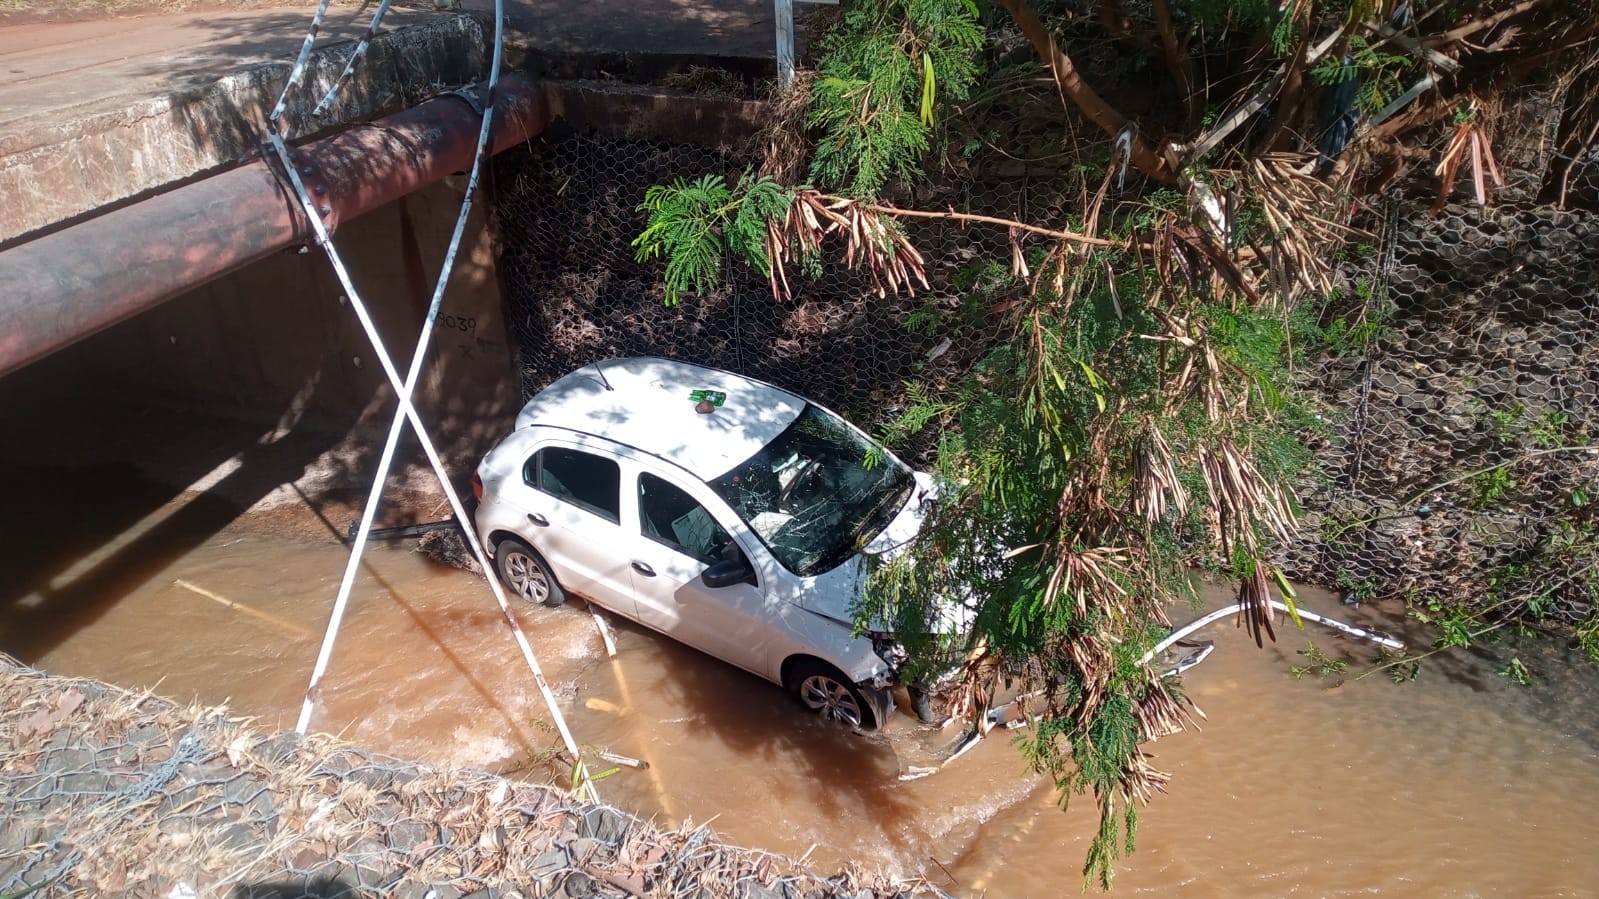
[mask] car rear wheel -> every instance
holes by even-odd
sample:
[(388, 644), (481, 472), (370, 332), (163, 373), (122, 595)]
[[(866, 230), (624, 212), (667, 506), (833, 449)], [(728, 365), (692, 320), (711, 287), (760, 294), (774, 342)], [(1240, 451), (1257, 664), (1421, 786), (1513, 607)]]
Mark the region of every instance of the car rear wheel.
[(800, 703), (825, 718), (865, 730), (876, 730), (885, 723), (893, 708), (892, 696), (888, 691), (861, 687), (853, 683), (833, 666), (817, 660), (806, 659), (794, 664), (787, 678), (787, 689)]
[(549, 567), (540, 555), (519, 538), (507, 537), (496, 545), (496, 568), (501, 581), (512, 594), (530, 602), (535, 602), (551, 607), (559, 606), (565, 601), (564, 593), (555, 579)]

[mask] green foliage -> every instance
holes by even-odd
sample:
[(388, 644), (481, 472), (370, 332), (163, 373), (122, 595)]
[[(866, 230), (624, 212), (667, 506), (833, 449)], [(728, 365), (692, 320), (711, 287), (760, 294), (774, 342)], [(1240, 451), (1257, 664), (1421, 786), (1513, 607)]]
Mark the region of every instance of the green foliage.
[(1506, 443), (1514, 443), (1519, 435), (1519, 425), (1525, 409), (1519, 401), (1506, 408), (1492, 408), (1484, 407), (1481, 416), (1498, 439)]
[(1304, 362), (1326, 354), (1342, 357), (1366, 353), (1388, 327), (1388, 303), (1368, 278), (1356, 279), (1353, 295), (1337, 290), (1318, 303), (1303, 302), (1290, 313), (1288, 324), (1297, 359)]
[(938, 107), (966, 99), (981, 70), (976, 58), (985, 38), (974, 0), (854, 0), (819, 42), (821, 59), (813, 89), (808, 123), (820, 131), (810, 171), (813, 180), (858, 196), (875, 196), (890, 178), (911, 179), (921, 174), (920, 161), (931, 145)]
[(1387, 669), (1390, 680), (1397, 684), (1402, 684), (1415, 681), (1418, 677), (1420, 672), (1420, 662), (1414, 659), (1403, 658), (1395, 660), (1381, 660), (1382, 664), (1379, 670)]
[(1440, 632), (1437, 645), (1442, 648), (1463, 648), (1470, 645), (1474, 636), (1470, 628), (1475, 618), (1466, 610), (1459, 607), (1440, 609), (1442, 616), (1438, 621)]
[(1516, 483), (1508, 465), (1502, 465), (1476, 473), (1468, 480), (1472, 493), (1470, 504), (1473, 509), (1485, 509), (1495, 505), (1505, 498)]
[(1347, 668), (1347, 661), (1329, 657), (1313, 642), (1308, 642), (1305, 649), (1298, 650), (1298, 654), (1305, 657), (1307, 664), (1290, 666), (1289, 673), (1296, 681), (1310, 674), (1314, 674), (1319, 678), (1326, 678), (1342, 674)]
[(1499, 671), (1500, 675), (1508, 679), (1513, 683), (1523, 687), (1530, 686), (1532, 682), (1531, 674), (1519, 657), (1512, 657), (1508, 663)]
[(1374, 45), (1359, 35), (1349, 37), (1344, 60), (1330, 54), (1310, 70), (1311, 81), (1319, 86), (1328, 87), (1353, 78), (1360, 78), (1361, 84), (1356, 100), (1356, 107), (1369, 113), (1377, 111), (1399, 92), (1400, 76), (1414, 63), (1408, 56), (1389, 52), (1385, 46)]
[(1338, 577), (1337, 585), (1341, 593), (1354, 598), (1358, 603), (1369, 603), (1378, 597), (1381, 589), (1379, 584), (1371, 578), (1359, 578), (1347, 573), (1343, 573)]
[(649, 213), (647, 228), (632, 242), (638, 261), (667, 260), (663, 278), (666, 304), (677, 305), (685, 292), (702, 293), (714, 288), (719, 281), (724, 257), (732, 251), (764, 274), (770, 274), (771, 262), (764, 240), (768, 221), (785, 213), (793, 200), (793, 191), (766, 177), (755, 178), (747, 172), (732, 189), (720, 175), (705, 175), (693, 181), (677, 178), (669, 185), (652, 185), (638, 209)]
[(1565, 435), (1570, 419), (1566, 412), (1549, 409), (1540, 414), (1532, 424), (1528, 432), (1534, 444), (1541, 448), (1553, 448), (1566, 445)]
[(1586, 619), (1575, 628), (1574, 635), (1578, 645), (1594, 662), (1599, 662), (1599, 606), (1596, 606)]
[[(947, 490), (916, 544), (874, 573), (860, 617), (891, 621), (914, 658), (947, 658), (979, 644), (1026, 662), (1036, 679), (1055, 685), (1054, 700), (1023, 747), (1033, 766), (1054, 776), (1066, 802), (1075, 794), (1094, 794), (1102, 824), (1084, 873), (1108, 885), (1112, 863), (1132, 838), (1136, 820), (1122, 787), (1142, 757), (1135, 705), (1152, 699), (1148, 673), (1135, 660), (1162, 632), (1127, 596), (1142, 595), (1156, 608), (1189, 595), (1189, 561), (1219, 555), (1199, 506), (1151, 522), (1126, 514), (1136, 491), (1132, 448), (1153, 429), (1165, 434), (1187, 490), (1199, 498), (1205, 491), (1196, 458), (1223, 434), (1242, 441), (1257, 468), (1283, 476), (1303, 469), (1311, 460), (1296, 436), (1286, 370), (1287, 330), (1279, 313), (1217, 299), (1189, 298), (1189, 316), (1231, 375), (1228, 389), (1254, 397), (1254, 416), (1219, 429), (1198, 398), (1172, 405), (1163, 386), (1177, 365), (1167, 344), (1138, 338), (1157, 331), (1158, 283), (1129, 264), (1117, 281), (1118, 303), (1112, 302), (1108, 285), (1082, 283), (1070, 304), (1041, 290), (1015, 318), (1016, 333), (979, 362), (961, 384), (913, 390), (913, 401), (882, 436), (896, 442), (936, 422), (944, 426), (938, 464)], [(1138, 553), (1115, 562), (1101, 555), (1098, 598), (1079, 605), (1052, 587), (1060, 554), (1136, 545)], [(940, 603), (952, 596), (968, 597), (977, 624), (967, 643), (956, 647), (934, 633)], [(960, 282), (986, 295), (1020, 286), (990, 267), (967, 272)], [(1084, 664), (1063, 647), (1109, 634), (1117, 641), (1098, 664)], [(1265, 567), (1239, 547), (1232, 547), (1221, 570), (1240, 576)], [(1084, 698), (1095, 693), (1105, 698), (1096, 706)]]

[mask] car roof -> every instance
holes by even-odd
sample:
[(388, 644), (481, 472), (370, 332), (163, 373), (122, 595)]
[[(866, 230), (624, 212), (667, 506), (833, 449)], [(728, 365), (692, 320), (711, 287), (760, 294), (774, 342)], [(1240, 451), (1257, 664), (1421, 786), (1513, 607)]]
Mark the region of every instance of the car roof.
[[(516, 429), (539, 426), (562, 428), (611, 440), (666, 459), (707, 481), (725, 473), (771, 442), (801, 414), (807, 401), (789, 391), (730, 372), (657, 357), (633, 357), (597, 362), (567, 374), (538, 392), (517, 415)], [(707, 415), (699, 413), (691, 394), (699, 389), (725, 393), (723, 404)]]

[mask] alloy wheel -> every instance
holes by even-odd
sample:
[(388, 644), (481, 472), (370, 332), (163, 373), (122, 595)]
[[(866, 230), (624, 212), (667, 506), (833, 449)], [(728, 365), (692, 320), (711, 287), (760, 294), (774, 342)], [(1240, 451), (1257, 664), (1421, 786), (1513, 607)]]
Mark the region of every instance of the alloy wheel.
[(863, 720), (862, 709), (850, 687), (825, 674), (812, 674), (801, 682), (798, 692), (801, 700), (806, 706), (816, 711), (825, 718), (845, 723), (853, 727), (861, 727)]
[(524, 552), (513, 550), (504, 558), (504, 569), (508, 584), (516, 595), (531, 602), (545, 603), (548, 599), (550, 594), (550, 586), (540, 565), (532, 558)]

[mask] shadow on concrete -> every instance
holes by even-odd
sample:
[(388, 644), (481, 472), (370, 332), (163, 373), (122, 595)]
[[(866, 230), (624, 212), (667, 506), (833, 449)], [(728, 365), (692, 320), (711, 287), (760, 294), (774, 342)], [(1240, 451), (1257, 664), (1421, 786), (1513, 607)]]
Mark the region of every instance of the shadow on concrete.
[[(298, 536), (326, 540), (360, 512), (394, 405), (391, 390), (321, 254), (277, 255), (142, 314), (0, 380), (0, 418), (14, 424), (0, 451), (0, 491), (11, 514), (0, 520), (0, 540), (8, 559), (0, 591), (0, 648), (33, 662), (269, 497), (294, 512)], [(460, 496), (470, 497), (469, 478), (477, 458), (507, 430), (518, 398), (508, 365), (485, 226), (480, 210), (457, 265), (418, 391), (419, 406)], [(396, 364), (404, 371), (461, 197), (445, 184), (422, 192), (356, 221), (340, 242)], [(379, 526), (412, 523), (432, 514), (442, 497), (414, 438), (407, 433), (399, 448), (380, 512)], [(396, 489), (426, 494), (427, 506), (396, 504)]]
[[(302, 478), (308, 467), (341, 439), (337, 433), (302, 427), (263, 445), (261, 423), (173, 414), (124, 395), (111, 402), (91, 384), (55, 383), (43, 394), (28, 389), (60, 364), (53, 358), (0, 382), (0, 418), (33, 423), (26, 433), (0, 449), (0, 491), (13, 513), (0, 520), (0, 544), (8, 548), (7, 578), (0, 586), (0, 647), (31, 663), (89, 624), (174, 561), (206, 542), (274, 489)], [(186, 493), (184, 487), (214, 472), (222, 473), (205, 493)]]

